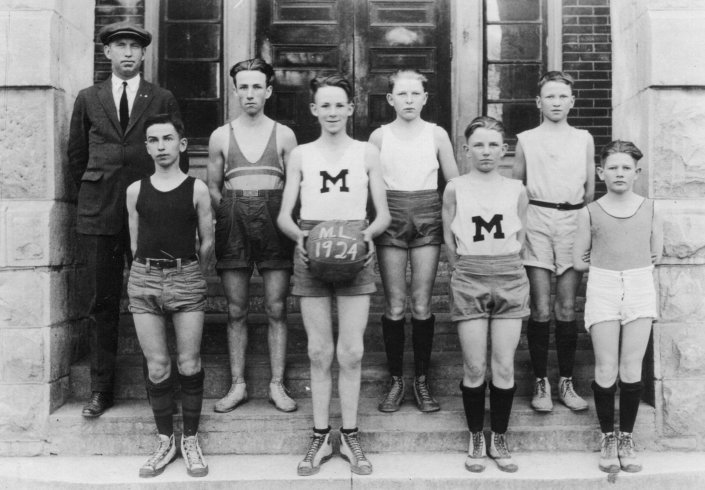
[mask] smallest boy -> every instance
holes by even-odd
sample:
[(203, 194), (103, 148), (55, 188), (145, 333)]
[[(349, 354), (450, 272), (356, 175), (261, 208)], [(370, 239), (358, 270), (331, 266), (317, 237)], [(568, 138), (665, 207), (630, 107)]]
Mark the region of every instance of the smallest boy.
[[(160, 474), (176, 455), (173, 422), (173, 391), (177, 376), (182, 395), (183, 431), (180, 447), (189, 476), (200, 477), (208, 474), (208, 467), (201, 451), (197, 435), (202, 405), (204, 378), (200, 355), (206, 296), (206, 284), (202, 270), (209, 261), (213, 246), (213, 235), (210, 199), (207, 187), (203, 182), (186, 175), (179, 169), (179, 153), (186, 150), (183, 123), (173, 114), (158, 114), (145, 120), (146, 147), (155, 164), (155, 174), (129, 185), (126, 196), (133, 261), (128, 282), (129, 309), (133, 316), (136, 332), (147, 364), (148, 374), (145, 382), (158, 433), (158, 446), (139, 471), (139, 477), (152, 477)], [(173, 375), (166, 334), (166, 317), (169, 313), (172, 317), (176, 338), (178, 376)], [(197, 232), (200, 244), (197, 255), (195, 239)]]
[(594, 146), (593, 138), (588, 132), (570, 126), (567, 117), (576, 100), (571, 90), (574, 82), (570, 75), (556, 70), (545, 74), (538, 83), (539, 94), (535, 101), (542, 115), (542, 123), (537, 127), (519, 134), (518, 139), (513, 177), (522, 180), (526, 186), (529, 200), (526, 222), (526, 243), (521, 255), (530, 282), (531, 312), (527, 328), (527, 337), (532, 365), (536, 380), (531, 405), (538, 412), (550, 412), (553, 407), (550, 384), (547, 375), (550, 318), (551, 274), (556, 274), (555, 312), (555, 339), (559, 371), (558, 399), (573, 411), (585, 410), (588, 404), (575, 392), (572, 379), (577, 341), (577, 330), (575, 310), (575, 297), (583, 274), (573, 269), (572, 250), (576, 232), (578, 210), (593, 200), (595, 179)]

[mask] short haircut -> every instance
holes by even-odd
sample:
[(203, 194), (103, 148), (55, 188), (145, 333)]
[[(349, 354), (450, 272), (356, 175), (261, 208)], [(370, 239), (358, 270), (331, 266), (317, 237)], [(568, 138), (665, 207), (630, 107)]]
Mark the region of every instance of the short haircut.
[(315, 95), (320, 88), (327, 86), (340, 88), (344, 90), (348, 98), (348, 102), (352, 102), (353, 98), (353, 90), (350, 82), (339, 74), (335, 74), (323, 77), (317, 77), (311, 80), (310, 87), (312, 102), (315, 102)]
[(469, 123), (464, 132), (466, 142), (476, 130), (481, 128), (490, 130), (494, 130), (500, 133), (504, 139), (505, 135), (505, 128), (502, 122), (494, 118), (487, 116), (481, 116), (475, 118)]
[(393, 92), (394, 87), (396, 82), (401, 79), (407, 78), (420, 81), (422, 85), (424, 91), (427, 91), (427, 84), (428, 80), (426, 76), (422, 74), (418, 71), (414, 69), (399, 69), (388, 77), (388, 89), (390, 93)]
[(603, 166), (605, 161), (611, 154), (623, 153), (631, 156), (635, 163), (638, 164), (638, 162), (643, 156), (643, 154), (635, 144), (629, 141), (618, 140), (614, 140), (604, 146), (600, 153), (600, 165)]
[(537, 85), (538, 89), (538, 94), (540, 95), (542, 89), (545, 84), (552, 81), (566, 84), (572, 89), (574, 84), (574, 80), (572, 76), (564, 72), (558, 71), (549, 71), (544, 74), (539, 81)]
[(180, 117), (173, 113), (162, 113), (150, 116), (145, 120), (144, 129), (145, 137), (149, 127), (159, 124), (172, 124), (178, 134), (179, 138), (183, 138), (185, 134), (185, 130), (184, 125)]
[(264, 74), (266, 78), (266, 85), (268, 86), (272, 85), (275, 73), (273, 67), (262, 59), (260, 58), (254, 58), (239, 62), (232, 66), (229, 73), (233, 80), (233, 82), (236, 86), (236, 74), (243, 71), (258, 71)]

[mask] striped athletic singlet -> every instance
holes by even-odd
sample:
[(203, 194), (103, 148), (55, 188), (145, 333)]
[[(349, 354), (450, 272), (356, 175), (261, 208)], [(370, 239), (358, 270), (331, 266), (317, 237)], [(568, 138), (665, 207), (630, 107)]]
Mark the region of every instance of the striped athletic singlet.
[(255, 162), (250, 162), (243, 154), (234, 135), (232, 124), (228, 124), (230, 132), (228, 155), (224, 167), (224, 188), (229, 190), (244, 189), (283, 189), (284, 183), (284, 170), (280, 161), (276, 141), (277, 123), (275, 122), (268, 142), (260, 158)]

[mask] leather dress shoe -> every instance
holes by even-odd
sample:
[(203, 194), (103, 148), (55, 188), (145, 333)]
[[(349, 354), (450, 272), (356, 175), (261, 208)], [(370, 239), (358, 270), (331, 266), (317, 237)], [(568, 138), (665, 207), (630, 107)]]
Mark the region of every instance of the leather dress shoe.
[(100, 416), (109, 408), (113, 406), (113, 397), (111, 393), (105, 392), (93, 391), (88, 403), (83, 407), (82, 414), (84, 417), (91, 418), (95, 418)]

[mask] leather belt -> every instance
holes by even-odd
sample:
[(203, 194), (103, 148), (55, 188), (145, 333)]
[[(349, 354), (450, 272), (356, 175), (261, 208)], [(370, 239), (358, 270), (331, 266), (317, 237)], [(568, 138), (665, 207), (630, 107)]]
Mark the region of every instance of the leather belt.
[(198, 261), (198, 257), (195, 254), (189, 257), (177, 259), (148, 258), (139, 257), (135, 257), (134, 261), (138, 263), (143, 264), (156, 269), (161, 269), (176, 268), (180, 266), (184, 266)]
[(282, 193), (282, 189), (264, 189), (266, 190), (248, 189), (243, 190), (239, 189), (234, 190), (230, 190), (226, 193), (238, 197), (267, 197), (273, 195)]
[(529, 204), (541, 207), (550, 208), (560, 210), (576, 210), (580, 209), (584, 207), (584, 203), (575, 204), (567, 203), (553, 203), (530, 199)]

